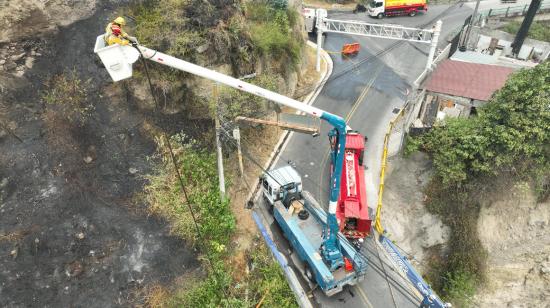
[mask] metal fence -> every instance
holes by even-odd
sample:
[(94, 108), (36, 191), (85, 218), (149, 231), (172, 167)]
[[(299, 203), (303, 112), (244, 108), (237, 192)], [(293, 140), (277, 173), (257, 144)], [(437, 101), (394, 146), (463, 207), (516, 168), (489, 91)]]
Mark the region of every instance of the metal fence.
[[(525, 4), (527, 5), (511, 6), (505, 8), (501, 8), (485, 10), (480, 12), (480, 15), (487, 17), (508, 17), (521, 16), (525, 15), (529, 7), (529, 4)], [(550, 1), (543, 1), (536, 13), (550, 12)]]

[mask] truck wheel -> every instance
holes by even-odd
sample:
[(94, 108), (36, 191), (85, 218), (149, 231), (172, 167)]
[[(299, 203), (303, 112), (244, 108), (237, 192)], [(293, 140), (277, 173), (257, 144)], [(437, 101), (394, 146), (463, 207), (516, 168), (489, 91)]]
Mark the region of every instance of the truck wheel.
[(310, 268), (308, 264), (306, 262), (305, 266), (304, 273), (307, 279), (314, 283), (315, 283), (315, 279), (313, 273)]
[(413, 17), (414, 16), (416, 15), (417, 11), (415, 10), (413, 10), (409, 12), (409, 16)]
[(384, 16), (384, 14), (383, 13), (379, 13), (377, 16), (378, 19), (382, 19)]
[(267, 207), (269, 214), (273, 215), (274, 208), (273, 204), (271, 204), (267, 198), (268, 197), (263, 196), (264, 201)]

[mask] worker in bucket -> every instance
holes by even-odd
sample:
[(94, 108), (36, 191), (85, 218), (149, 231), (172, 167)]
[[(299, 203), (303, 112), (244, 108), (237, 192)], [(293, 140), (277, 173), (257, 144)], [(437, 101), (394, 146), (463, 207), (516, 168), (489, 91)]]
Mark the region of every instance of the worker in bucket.
[(106, 28), (105, 39), (106, 42), (109, 46), (114, 44), (125, 45), (136, 42), (136, 39), (133, 37), (131, 37), (121, 28), (127, 24), (124, 18), (119, 16), (114, 20), (108, 24)]
[(114, 27), (108, 36), (106, 40), (107, 45), (112, 46), (110, 45), (118, 44), (123, 46), (131, 44), (130, 43), (130, 41), (122, 36), (122, 32), (120, 28), (116, 27)]

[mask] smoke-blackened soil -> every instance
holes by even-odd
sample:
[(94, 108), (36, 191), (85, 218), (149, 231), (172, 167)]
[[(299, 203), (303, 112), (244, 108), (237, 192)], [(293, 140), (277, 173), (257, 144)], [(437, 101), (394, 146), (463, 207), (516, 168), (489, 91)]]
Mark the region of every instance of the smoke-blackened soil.
[[(182, 131), (196, 138), (208, 123), (188, 121), (181, 114), (161, 116), (135, 102), (125, 83), (113, 84), (93, 51), (95, 39), (122, 1), (90, 1), (88, 18), (60, 28), (54, 23), (48, 24), (54, 30), (36, 36), (14, 37), (9, 42), (0, 44), (0, 142), (0, 307), (105, 307), (138, 304), (143, 300), (137, 294), (149, 285), (168, 283), (178, 277), (197, 271), (199, 265), (191, 248), (170, 234), (166, 223), (148, 215), (138, 196), (145, 182), (143, 175), (153, 172), (149, 158), (156, 149), (150, 133), (152, 127), (163, 127), (171, 133)], [(44, 116), (48, 108), (41, 99), (44, 81), (52, 75), (67, 72), (73, 69), (81, 80), (89, 80), (88, 99), (95, 108), (89, 119), (82, 125), (71, 124), (55, 116)], [(68, 6), (63, 14), (74, 14)]]

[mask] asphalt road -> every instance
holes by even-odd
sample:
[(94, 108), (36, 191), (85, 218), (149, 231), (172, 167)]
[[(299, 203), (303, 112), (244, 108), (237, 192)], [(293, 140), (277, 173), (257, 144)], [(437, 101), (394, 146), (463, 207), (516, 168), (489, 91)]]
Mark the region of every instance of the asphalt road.
[[(381, 153), (384, 136), (389, 122), (403, 105), (415, 79), (425, 69), (429, 47), (425, 44), (414, 45), (406, 42), (328, 33), (323, 46), (331, 55), (334, 64), (333, 73), (315, 101), (314, 106), (345, 117), (351, 127), (369, 137), (365, 157), (367, 190), (369, 206), (374, 209), (376, 202)], [(364, 243), (363, 251), (369, 260), (369, 267), (365, 280), (358, 285), (330, 298), (325, 297), (319, 290), (315, 292), (316, 300), (321, 307), (332, 307), (344, 305), (348, 307), (418, 307), (420, 301), (414, 290), (395, 272), (392, 265), (371, 238)], [(280, 155), (277, 166), (285, 165), (289, 161), (301, 173), (304, 183), (304, 188), (312, 193), (321, 205), (328, 206), (329, 148), (327, 133), (332, 128), (322, 122), (320, 137), (314, 138), (308, 135), (293, 134), (286, 147)], [(439, 47), (443, 48), (448, 43), (445, 38), (463, 24), (464, 20), (473, 11), (468, 5), (462, 7), (432, 6), (426, 14), (420, 14), (414, 17), (407, 16), (388, 18), (381, 20), (374, 19), (365, 14), (354, 14), (347, 12), (329, 13), (328, 17), (332, 19), (359, 20), (375, 23), (401, 24), (405, 26), (430, 28), (439, 19), (443, 19), (443, 27)], [(361, 46), (361, 50), (355, 58), (342, 58), (338, 52), (344, 44), (358, 42)]]

